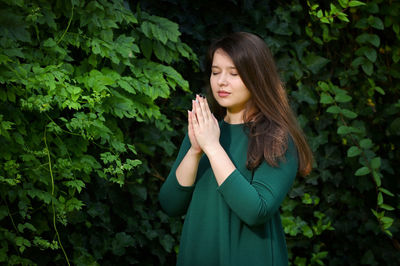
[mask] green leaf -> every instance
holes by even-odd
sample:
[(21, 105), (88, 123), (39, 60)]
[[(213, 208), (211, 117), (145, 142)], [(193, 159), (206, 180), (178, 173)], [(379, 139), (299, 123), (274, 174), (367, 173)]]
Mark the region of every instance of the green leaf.
[(68, 212), (70, 212), (74, 210), (78, 210), (78, 211), (82, 209), (82, 208), (85, 204), (81, 201), (76, 198), (72, 198), (68, 200), (65, 205)]
[(373, 178), (377, 186), (380, 187), (381, 185), (381, 178), (379, 173), (377, 173), (374, 169), (372, 173), (373, 174)]
[(169, 253), (173, 250), (172, 249), (175, 242), (175, 240), (171, 235), (167, 234), (166, 234), (161, 237), (160, 238), (160, 243), (167, 252)]
[(386, 210), (391, 211), (395, 210), (395, 208), (389, 205), (385, 204), (380, 204), (380, 206), (379, 207)]
[(365, 47), (366, 49), (364, 50), (364, 54), (371, 62), (375, 62), (377, 57), (377, 53), (375, 49), (371, 47)]
[(64, 182), (66, 186), (70, 187), (75, 188), (77, 189), (78, 193), (80, 193), (82, 189), (83, 188), (85, 187), (85, 183), (83, 181), (79, 180), (71, 180), (73, 181), (68, 181)]
[(340, 113), (342, 109), (339, 107), (335, 105), (334, 106), (330, 106), (326, 111), (329, 113), (336, 114)]
[(359, 44), (369, 43), (375, 46), (375, 47), (379, 47), (380, 45), (380, 39), (378, 35), (372, 34), (364, 33), (356, 37), (356, 42), (361, 43)]
[(379, 192), (377, 198), (377, 203), (379, 206), (383, 204), (383, 197), (381, 192)]
[(340, 126), (337, 131), (338, 134), (342, 135), (352, 133), (351, 127), (345, 126)]
[(153, 49), (153, 43), (150, 39), (146, 38), (143, 38), (140, 43), (140, 48), (144, 56), (148, 59), (150, 59)]
[(358, 57), (354, 59), (351, 64), (352, 67), (356, 68), (360, 65), (365, 64), (363, 63), (367, 60), (363, 57)]
[(376, 91), (382, 95), (385, 95), (385, 92), (381, 87), (375, 86), (374, 89)]
[(369, 24), (370, 25), (375, 28), (381, 30), (385, 29), (384, 28), (384, 25), (382, 21), (379, 17), (376, 17), (371, 15), (367, 20)]
[(361, 155), (361, 148), (360, 150), (357, 146), (353, 146), (349, 148), (347, 152), (347, 156), (350, 157), (354, 157), (359, 155), (360, 153)]
[(310, 69), (312, 73), (316, 74), (317, 73), (327, 64), (331, 61), (328, 59), (315, 54), (316, 53), (311, 53), (306, 57), (304, 58), (304, 62), (308, 69)]
[(348, 18), (346, 13), (340, 12), (339, 12), (337, 16), (340, 20), (346, 22), (350, 22), (350, 20)]
[(43, 42), (43, 46), (46, 47), (50, 48), (56, 46), (57, 44), (54, 40), (53, 38), (51, 38), (47, 39), (47, 40)]
[(380, 157), (376, 157), (371, 160), (371, 165), (372, 169), (378, 169), (381, 165), (381, 159)]
[(342, 103), (345, 103), (351, 101), (352, 97), (346, 94), (340, 93), (342, 94), (337, 94), (335, 97), (335, 101)]
[(325, 92), (322, 92), (321, 95), (320, 99), (320, 103), (327, 104), (333, 103), (334, 100), (333, 99), (331, 95)]
[(339, 0), (339, 3), (342, 8), (347, 8), (348, 6), (348, 4), (349, 0)]
[(304, 225), (301, 227), (303, 235), (309, 238), (313, 237), (313, 235), (314, 235), (312, 230), (307, 224), (305, 225)]
[(363, 62), (365, 63), (361, 65), (362, 68), (365, 73), (369, 76), (371, 76), (373, 72), (373, 64), (371, 62), (367, 61), (365, 62)]
[(111, 247), (112, 253), (118, 256), (121, 256), (125, 254), (126, 250), (127, 247), (131, 247), (134, 245), (135, 241), (132, 237), (124, 232), (120, 232), (118, 233), (117, 233), (111, 243)]
[(356, 176), (361, 176), (366, 175), (370, 173), (370, 169), (369, 168), (364, 166), (364, 167), (359, 168), (355, 173)]
[(140, 25), (140, 27), (145, 36), (149, 38), (149, 39), (153, 39), (151, 28), (151, 24), (149, 22), (145, 21)]
[(343, 135), (351, 133), (358, 133), (361, 131), (357, 129), (357, 128), (349, 126), (340, 126), (337, 131), (337, 132), (339, 135)]
[(352, 111), (351, 111), (347, 109), (342, 109), (341, 112), (345, 117), (352, 119), (356, 118), (358, 115)]
[(366, 4), (360, 1), (353, 0), (349, 2), (349, 7), (351, 7), (362, 6)]
[(383, 223), (383, 228), (386, 229), (390, 228), (392, 226), (394, 219), (390, 217), (385, 217), (387, 216), (383, 217), (379, 220)]
[(362, 139), (360, 142), (360, 147), (364, 149), (370, 149), (373, 145), (372, 141), (370, 140), (372, 139), (365, 138), (367, 139)]
[(380, 187), (379, 190), (380, 191), (385, 194), (389, 196), (394, 197), (395, 195), (388, 190), (384, 188)]

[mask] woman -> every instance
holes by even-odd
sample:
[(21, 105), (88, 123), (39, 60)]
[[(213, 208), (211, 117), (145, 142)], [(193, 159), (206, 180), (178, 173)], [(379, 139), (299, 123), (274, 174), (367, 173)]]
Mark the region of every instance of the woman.
[(279, 266), (288, 264), (287, 248), (280, 218), (279, 207), (290, 188), (297, 173), (304, 176), (311, 171), (312, 155), (301, 130), (290, 108), (285, 91), (279, 78), (271, 53), (263, 40), (250, 33), (239, 32), (227, 36), (213, 43), (209, 50), (211, 96), (210, 101), (216, 103), (214, 112), (223, 116), (219, 123), (211, 112), (206, 99), (199, 96), (192, 102), (192, 111), (188, 111), (188, 133), (183, 141), (177, 158), (166, 181), (161, 188), (159, 197), (161, 205), (165, 212), (171, 216), (186, 215), (180, 243), (177, 265), (230, 265), (264, 265)]

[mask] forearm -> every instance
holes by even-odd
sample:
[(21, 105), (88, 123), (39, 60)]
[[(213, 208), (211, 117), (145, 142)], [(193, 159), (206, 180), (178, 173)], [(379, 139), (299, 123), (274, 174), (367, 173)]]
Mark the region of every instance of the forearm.
[(182, 186), (193, 186), (195, 182), (199, 163), (202, 153), (199, 153), (195, 152), (191, 149), (189, 149), (185, 156), (182, 160), (176, 171), (176, 175), (178, 183)]
[(226, 179), (236, 168), (226, 152), (220, 144), (218, 144), (206, 150), (205, 152), (209, 160), (218, 185), (219, 187)]

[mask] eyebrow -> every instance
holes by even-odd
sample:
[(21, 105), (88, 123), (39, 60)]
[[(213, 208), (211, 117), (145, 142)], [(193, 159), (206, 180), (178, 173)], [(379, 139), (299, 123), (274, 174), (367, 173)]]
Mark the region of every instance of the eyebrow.
[[(237, 68), (233, 66), (231, 66), (227, 68), (231, 69), (235, 69)], [(213, 66), (210, 68), (220, 68), (218, 69), (222, 68), (218, 66)]]

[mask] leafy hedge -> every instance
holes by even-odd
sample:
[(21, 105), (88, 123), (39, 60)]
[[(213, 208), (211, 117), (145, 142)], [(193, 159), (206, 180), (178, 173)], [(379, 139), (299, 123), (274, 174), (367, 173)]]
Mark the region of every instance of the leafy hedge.
[(186, 112), (192, 96), (187, 79), (193, 88), (204, 87), (202, 58), (211, 39), (231, 31), (242, 30), (255, 32), (264, 38), (274, 53), (290, 96), (292, 104), (307, 135), (315, 156), (315, 169), (308, 178), (297, 180), (282, 208), (282, 216), (292, 265), (345, 265), (350, 264), (399, 265), (399, 218), (400, 200), (398, 176), (400, 121), (399, 81), (400, 77), (400, 36), (399, 1), (372, 0), (367, 3), (343, 0), (322, 4), (317, 1), (186, 1), (168, 0), (166, 5), (154, 0), (124, 2), (120, 0), (67, 1), (63, 0), (49, 1), (1, 0), (0, 33), (0, 131), (0, 263), (16, 264), (141, 265), (174, 265), (182, 219), (170, 219), (160, 211), (157, 201), (158, 190), (172, 163), (185, 130)]
[(155, 201), (157, 171), (168, 167), (175, 147), (170, 138), (178, 134), (172, 130), (175, 122), (170, 120), (170, 112), (182, 112), (182, 104), (179, 99), (172, 102), (166, 101), (176, 89), (189, 92), (188, 84), (173, 66), (179, 63), (196, 66), (196, 57), (190, 48), (179, 39), (178, 25), (166, 19), (143, 12), (138, 8), (134, 13), (121, 1), (22, 1), (1, 1), (0, 80), (2, 87), (0, 91), (0, 185), (1, 195), (0, 218), (0, 263), (17, 264), (46, 264), (50, 263), (86, 265), (96, 263), (115, 265), (142, 262), (157, 264), (171, 254), (173, 238), (163, 228), (165, 223), (169, 227), (169, 220), (159, 210)]
[[(305, 131), (315, 156), (314, 171), (305, 180), (298, 178), (288, 198), (282, 207), (282, 218), (288, 242), (292, 265), (350, 265), (359, 264), (382, 265), (400, 265), (400, 246), (398, 241), (400, 237), (400, 188), (398, 163), (400, 159), (399, 145), (400, 141), (400, 83), (400, 52), (399, 17), (400, 2), (375, 0), (366, 2), (341, 0), (337, 1), (205, 1), (198, 2), (169, 0), (167, 7), (155, 5), (155, 1), (142, 1), (142, 7), (156, 14), (164, 14), (179, 24), (183, 33), (182, 37), (200, 56), (204, 55), (210, 40), (230, 32), (243, 30), (256, 33), (265, 39), (275, 56), (294, 108)], [(197, 86), (205, 86), (199, 74), (193, 74), (187, 79)]]

